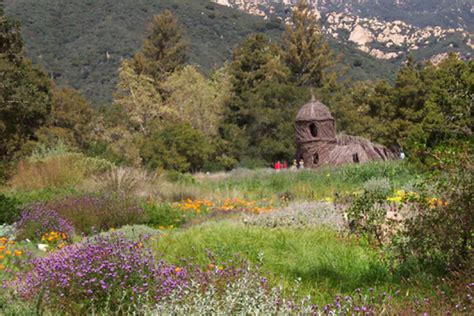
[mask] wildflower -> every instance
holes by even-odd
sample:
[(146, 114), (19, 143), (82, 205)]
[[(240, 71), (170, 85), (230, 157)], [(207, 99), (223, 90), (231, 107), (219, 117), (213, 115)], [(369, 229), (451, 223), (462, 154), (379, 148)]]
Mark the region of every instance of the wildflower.
[(0, 252), (4, 251), (6, 248), (6, 246), (0, 246)]
[(181, 268), (177, 267), (175, 269), (176, 274), (177, 272), (178, 274), (181, 270)]
[(210, 269), (210, 270), (214, 268), (215, 266), (215, 265), (211, 263), (211, 264), (208, 265), (208, 269)]
[(6, 251), (5, 252), (6, 255), (10, 255), (13, 253), (9, 250), (8, 250)]
[(5, 265), (1, 264), (0, 265), (0, 270), (3, 270), (7, 267)]
[(4, 255), (0, 255), (0, 260), (2, 260), (6, 257)]
[(14, 255), (17, 256), (21, 256), (22, 255), (22, 251), (18, 250), (15, 250)]

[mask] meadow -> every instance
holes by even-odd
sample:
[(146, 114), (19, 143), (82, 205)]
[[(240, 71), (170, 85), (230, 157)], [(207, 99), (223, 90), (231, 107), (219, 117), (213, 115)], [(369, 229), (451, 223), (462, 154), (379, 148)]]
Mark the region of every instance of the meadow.
[[(354, 228), (356, 206), (374, 196), (383, 196), (383, 208), (389, 211), (398, 209), (400, 214), (418, 197), (429, 176), (402, 161), (382, 162), (307, 170), (236, 169), (229, 172), (190, 174), (160, 171), (155, 172), (114, 166), (103, 161), (59, 148), (35, 154), (18, 167), (15, 175), (1, 189), (1, 211), (0, 272), (4, 289), (0, 298), (2, 314), (74, 314), (83, 313), (104, 314), (125, 313), (156, 314), (197, 313), (365, 314), (441, 312), (466, 313), (472, 310), (472, 286), (464, 275), (456, 281), (431, 266), (398, 260), (393, 243), (377, 243), (369, 229)], [(371, 209), (380, 209), (380, 204), (370, 204)], [(384, 217), (379, 227), (387, 223)]]

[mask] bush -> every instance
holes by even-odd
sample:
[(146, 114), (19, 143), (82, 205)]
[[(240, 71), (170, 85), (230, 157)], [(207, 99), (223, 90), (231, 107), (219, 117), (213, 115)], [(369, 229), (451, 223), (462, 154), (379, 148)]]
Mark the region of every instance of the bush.
[(474, 173), (470, 170), (464, 170), (458, 173), (446, 175), (437, 178), (438, 182), (438, 192), (442, 192), (442, 197), (431, 198), (426, 194), (420, 197), (412, 206), (413, 216), (407, 219), (404, 224), (405, 228), (395, 239), (394, 248), (399, 260), (404, 264), (414, 259), (425, 267), (443, 272), (468, 268), (472, 264), (474, 245), (474, 225), (473, 196), (474, 188), (473, 183)]
[(62, 217), (71, 222), (78, 233), (90, 234), (99, 231), (104, 231), (113, 228), (118, 228), (124, 225), (140, 224), (146, 222), (146, 215), (144, 211), (140, 206), (136, 200), (122, 195), (105, 195), (103, 196), (87, 196), (73, 197), (47, 203), (45, 207), (49, 209), (54, 210)]
[(187, 213), (180, 209), (180, 208), (168, 203), (153, 204), (145, 203), (143, 207), (147, 216), (147, 221), (148, 225), (155, 227), (168, 227), (172, 226), (174, 227), (178, 227), (186, 223), (187, 217), (193, 214), (189, 212)]
[(127, 314), (128, 307), (145, 303), (152, 303), (169, 294), (180, 285), (184, 285), (187, 281), (188, 277), (185, 271), (164, 263), (156, 258), (138, 242), (130, 241), (118, 235), (111, 237), (98, 236), (79, 244), (70, 245), (43, 258), (39, 257), (32, 260), (32, 270), (19, 276), (17, 280), (13, 285), (23, 299), (33, 302), (43, 298), (41, 303), (53, 311), (69, 314), (81, 314), (90, 312), (105, 311), (115, 314)]
[(20, 216), (20, 210), (18, 207), (19, 202), (16, 199), (8, 197), (0, 192), (0, 224), (11, 224), (18, 220)]
[(106, 161), (85, 156), (80, 153), (66, 153), (49, 157), (49, 156), (44, 159), (34, 159), (19, 162), (17, 168), (16, 172), (10, 180), (10, 185), (15, 188), (26, 190), (36, 190), (54, 187), (60, 187), (77, 184), (84, 180), (85, 178), (94, 174), (103, 172), (113, 166)]
[(389, 208), (386, 202), (386, 200), (390, 192), (390, 185), (387, 179), (375, 179), (367, 181), (364, 185), (364, 189), (361, 195), (355, 198), (355, 199), (347, 210), (347, 216), (351, 230), (358, 233), (366, 235), (369, 239), (369, 241), (376, 241), (380, 246), (383, 242), (384, 226), (386, 222), (386, 216)]
[(16, 226), (17, 231), (16, 235), (19, 240), (25, 239), (40, 240), (43, 235), (52, 231), (64, 233), (69, 237), (73, 236), (75, 231), (72, 223), (62, 217), (55, 211), (48, 208), (42, 204), (33, 204), (29, 209), (22, 212), (21, 217)]
[[(19, 230), (19, 236), (22, 238), (37, 238), (50, 231), (56, 231), (68, 233), (73, 230), (77, 233), (82, 233), (89, 234), (100, 231), (107, 230), (129, 224), (138, 224), (146, 222), (146, 216), (143, 210), (134, 199), (118, 195), (110, 195), (106, 196), (89, 196), (71, 197), (56, 201), (35, 204), (31, 206), (24, 212), (18, 226)], [(66, 228), (62, 227), (67, 223)]]
[(190, 172), (197, 171), (202, 169), (211, 152), (211, 145), (204, 134), (186, 124), (172, 124), (152, 134), (145, 139), (140, 151), (141, 156), (146, 164), (152, 169), (163, 168), (169, 170), (176, 170), (182, 172)]
[(302, 202), (300, 203), (294, 203), (283, 209), (254, 216), (249, 216), (244, 219), (244, 223), (248, 225), (262, 226), (270, 228), (287, 227), (302, 228), (309, 227), (326, 226), (340, 230), (344, 225), (344, 220), (342, 212), (336, 209), (333, 204), (321, 202)]

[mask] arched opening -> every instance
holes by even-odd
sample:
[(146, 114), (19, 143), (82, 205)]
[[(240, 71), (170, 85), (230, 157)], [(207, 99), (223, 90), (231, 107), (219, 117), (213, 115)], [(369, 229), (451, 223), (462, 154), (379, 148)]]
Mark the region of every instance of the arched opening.
[(318, 165), (319, 163), (319, 155), (318, 153), (314, 153), (313, 158), (313, 163), (314, 165)]
[(316, 123), (311, 123), (309, 126), (310, 131), (311, 135), (315, 138), (318, 137), (318, 130), (315, 124)]
[(353, 154), (352, 158), (354, 163), (358, 163), (360, 162), (359, 157), (357, 153)]

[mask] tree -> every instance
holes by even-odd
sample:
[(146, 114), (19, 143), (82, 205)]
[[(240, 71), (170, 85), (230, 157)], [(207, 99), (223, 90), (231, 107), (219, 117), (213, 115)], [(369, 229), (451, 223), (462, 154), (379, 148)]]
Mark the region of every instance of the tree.
[(129, 61), (125, 60), (120, 68), (118, 90), (114, 99), (114, 104), (124, 111), (129, 128), (133, 132), (137, 132), (146, 137), (150, 131), (151, 127), (164, 120), (176, 117), (176, 111), (164, 105), (160, 94), (155, 87), (155, 83), (154, 79), (143, 73), (136, 73)]
[(225, 153), (241, 160), (263, 160), (267, 162), (278, 159), (292, 159), (294, 152), (294, 134), (293, 121), (298, 108), (309, 98), (305, 88), (300, 88), (289, 82), (290, 71), (281, 60), (282, 53), (279, 47), (262, 35), (252, 35), (238, 47), (234, 50), (233, 59), (229, 67), (231, 77), (233, 97), (227, 103), (225, 115), (225, 122), (220, 130), (222, 136), (227, 145)]
[(230, 94), (230, 87), (229, 78), (225, 74), (217, 73), (211, 80), (207, 80), (204, 76), (200, 74), (194, 66), (187, 66), (180, 70), (175, 72), (164, 82), (163, 87), (167, 94), (166, 106), (177, 112), (177, 118), (179, 122), (187, 123), (194, 128), (203, 131), (205, 135), (212, 137), (217, 135), (217, 130), (223, 115), (223, 104)]
[(3, 15), (3, 11), (0, 11), (0, 159), (5, 160), (11, 159), (27, 140), (35, 139), (35, 131), (45, 123), (51, 110), (51, 96), (50, 92), (51, 86), (46, 74), (39, 68), (34, 66), (30, 61), (23, 56), (22, 51), (23, 46), (20, 35), (19, 24)]
[(159, 168), (164, 168), (170, 170), (176, 170), (182, 172), (194, 172), (200, 170), (203, 166), (212, 150), (209, 142), (205, 136), (201, 131), (194, 129), (187, 124), (167, 124), (165, 127), (154, 132), (146, 138), (140, 150), (141, 157), (147, 166), (154, 169)]
[(158, 86), (161, 83), (171, 74), (176, 71), (181, 69), (186, 63), (188, 59), (187, 53), (187, 42), (184, 37), (184, 29), (178, 24), (177, 20), (170, 11), (166, 10), (162, 14), (154, 16), (149, 26), (148, 34), (140, 51), (136, 53), (132, 60), (131, 65), (138, 75), (143, 74), (152, 78)]
[(335, 56), (330, 50), (327, 41), (324, 40), (323, 34), (319, 26), (316, 11), (311, 9), (306, 0), (300, 0), (294, 8), (292, 14), (290, 21), (283, 36), (283, 47), (285, 63), (291, 71), (293, 81), (299, 85), (317, 88), (322, 88), (325, 84), (334, 83), (335, 79), (335, 72), (330, 70), (334, 67), (334, 62)]

